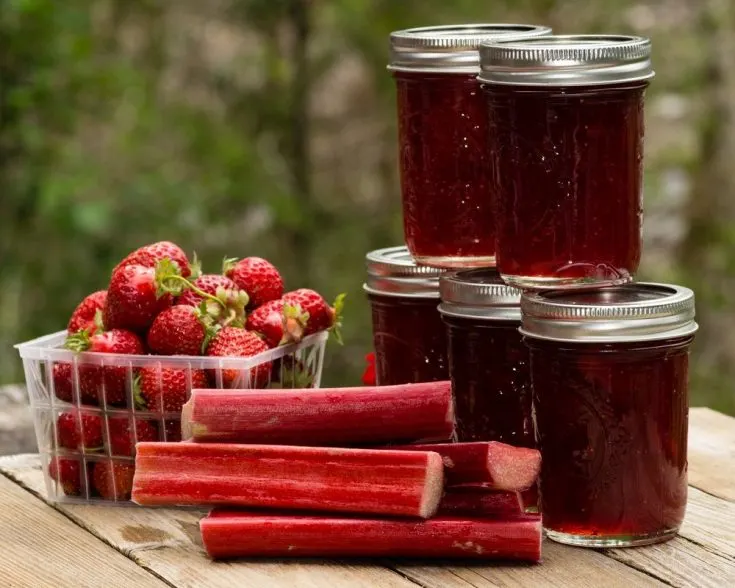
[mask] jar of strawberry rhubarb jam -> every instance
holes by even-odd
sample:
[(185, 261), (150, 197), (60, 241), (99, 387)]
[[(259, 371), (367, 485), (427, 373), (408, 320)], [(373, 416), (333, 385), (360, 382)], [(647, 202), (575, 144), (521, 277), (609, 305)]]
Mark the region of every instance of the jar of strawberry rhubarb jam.
[(523, 343), (519, 328), (521, 320), (520, 303), (521, 291), (504, 284), (495, 269), (475, 269), (441, 277), (440, 286), (441, 303), (439, 309), (446, 327), (448, 346), (449, 372), (455, 400), (456, 430), (459, 441), (499, 441), (518, 446), (535, 447), (534, 433), (532, 419), (529, 351)]
[(689, 350), (696, 328), (693, 291), (674, 285), (637, 283), (587, 291), (552, 291), (523, 294), (521, 332), (531, 352), (531, 368), (537, 440), (543, 457), (540, 481), (541, 507), (544, 527), (550, 538), (563, 543), (593, 547), (620, 547), (662, 542), (674, 536), (683, 521), (687, 497), (688, 369)]
[(493, 266), (495, 258), (495, 223), (491, 204), (488, 159), (486, 146), (488, 130), (486, 107), (476, 76), (479, 72), (479, 44), (486, 39), (517, 39), (549, 34), (549, 28), (527, 25), (491, 24), (470, 24), (466, 25), (427, 27), (396, 31), (391, 34), (391, 61), (389, 68), (393, 73), (397, 87), (399, 154), (405, 240), (414, 258), (422, 264), (451, 268)]
[(650, 58), (651, 45), (648, 39), (627, 36), (573, 35), (505, 42), (481, 47), (481, 80), (488, 107), (488, 165), (491, 169), (490, 190), (496, 198), (497, 266), (506, 283), (532, 289), (584, 287), (621, 284), (631, 281), (638, 268), (641, 252), (642, 201), (641, 197), (644, 125), (643, 110), (645, 89), (653, 75)]
[(367, 278), (364, 288), (371, 304), (376, 379), (377, 385), (388, 385), (447, 380), (446, 339), (444, 327), (437, 309), (439, 302), (439, 278), (446, 270), (417, 265), (405, 247), (392, 247), (369, 252), (366, 257)]

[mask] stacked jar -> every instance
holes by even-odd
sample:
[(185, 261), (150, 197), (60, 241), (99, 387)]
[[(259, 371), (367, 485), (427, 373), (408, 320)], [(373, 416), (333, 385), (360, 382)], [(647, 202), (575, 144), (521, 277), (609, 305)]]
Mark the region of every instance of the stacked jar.
[(693, 291), (673, 285), (633, 283), (641, 252), (644, 91), (653, 75), (648, 39), (620, 36), (572, 35), (482, 45), (480, 82), (487, 99), (489, 138), (487, 151), (492, 178), (490, 191), (496, 205), (497, 267), (504, 282), (525, 289), (521, 299), (521, 332), (530, 351), (530, 367), (537, 440), (542, 456), (540, 507), (547, 536), (561, 542), (590, 547), (624, 547), (659, 542), (673, 537), (682, 523), (686, 502), (687, 476), (688, 352), (696, 329)]

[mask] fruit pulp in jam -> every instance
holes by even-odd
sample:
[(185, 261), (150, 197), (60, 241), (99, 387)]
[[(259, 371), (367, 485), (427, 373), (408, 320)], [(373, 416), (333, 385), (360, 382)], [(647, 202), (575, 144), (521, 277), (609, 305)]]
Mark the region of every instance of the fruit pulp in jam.
[(532, 403), (529, 352), (518, 331), (519, 323), (514, 321), (486, 320), (454, 317), (445, 315), (444, 319), (448, 333), (449, 369), (455, 401), (456, 429), (459, 441), (498, 441), (518, 446), (535, 447), (531, 407)]
[(492, 176), (490, 190), (496, 198), (498, 269), (505, 279), (514, 285), (530, 287), (561, 287), (587, 283), (608, 284), (630, 282), (640, 262), (642, 213), (641, 194), (644, 122), (643, 109), (645, 82), (632, 85), (570, 88), (529, 88), (514, 86), (483, 85), (487, 98), (489, 123), (488, 140)]
[(551, 537), (566, 542), (596, 546), (645, 544), (673, 536), (683, 520), (687, 495), (688, 357), (692, 336), (672, 340), (631, 344), (573, 344), (526, 338), (531, 350), (531, 366), (538, 444), (543, 456), (540, 489), (544, 526)]
[(421, 263), (443, 267), (472, 267), (494, 265), (495, 247), (494, 220), (489, 191), (489, 166), (487, 150), (487, 110), (480, 86), (473, 74), (396, 72), (400, 170), (405, 240), (412, 255)]
[(369, 294), (371, 304), (375, 357), (376, 379), (378, 385), (388, 385), (447, 380), (448, 376), (446, 353), (446, 337), (443, 323), (437, 309), (439, 300), (435, 298), (384, 296)]

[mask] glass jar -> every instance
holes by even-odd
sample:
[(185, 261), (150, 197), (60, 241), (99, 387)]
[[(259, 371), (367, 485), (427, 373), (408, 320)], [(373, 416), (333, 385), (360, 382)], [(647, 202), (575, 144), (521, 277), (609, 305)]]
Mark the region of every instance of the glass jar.
[(479, 71), (478, 46), (485, 39), (510, 39), (530, 37), (551, 33), (549, 28), (527, 25), (472, 24), (418, 28), (392, 32), (391, 37), (391, 69), (397, 85), (399, 155), (405, 241), (414, 258), (421, 264), (450, 268), (476, 267), (493, 265), (495, 260), (495, 225), (490, 197), (489, 166), (486, 146), (488, 133), (486, 105), (476, 78)]
[(531, 351), (531, 369), (538, 445), (543, 455), (540, 488), (543, 523), (548, 536), (559, 542), (588, 547), (626, 547), (665, 541), (675, 535), (683, 520), (687, 496), (688, 369), (689, 348), (698, 327), (694, 320), (694, 296), (691, 290), (677, 286), (639, 283), (587, 291), (554, 291), (524, 294), (521, 302), (523, 317), (521, 330)]
[(371, 251), (366, 257), (368, 277), (364, 287), (371, 305), (376, 378), (377, 385), (386, 385), (447, 380), (446, 340), (444, 327), (437, 309), (439, 301), (439, 279), (446, 271), (439, 269), (417, 265), (405, 247), (393, 247)]
[(440, 284), (441, 303), (438, 309), (447, 328), (449, 371), (455, 402), (456, 428), (458, 441), (499, 441), (518, 446), (535, 447), (531, 408), (531, 395), (529, 353), (518, 330), (521, 322), (520, 305), (521, 291), (505, 285), (494, 269), (476, 269), (442, 277)]
[(652, 75), (649, 40), (635, 36), (572, 35), (498, 43), (481, 47), (481, 80), (488, 106), (488, 161), (493, 173), (489, 186), (496, 198), (497, 266), (506, 283), (525, 288), (570, 288), (621, 284), (631, 281), (639, 266), (641, 252), (643, 143), (644, 133), (644, 92)]

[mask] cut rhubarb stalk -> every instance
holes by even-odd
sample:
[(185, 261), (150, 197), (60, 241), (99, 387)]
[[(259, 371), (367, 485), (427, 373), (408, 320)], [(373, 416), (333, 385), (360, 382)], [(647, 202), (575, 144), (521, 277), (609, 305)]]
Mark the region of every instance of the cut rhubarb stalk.
[(263, 390), (194, 390), (182, 413), (182, 430), (185, 437), (200, 442), (264, 443), (273, 444), (323, 446), (374, 445), (398, 441), (447, 440), (452, 437), (454, 425), (453, 406), (450, 383), (446, 381), (392, 386), (321, 389)]
[(542, 456), (538, 450), (512, 446), (498, 442), (463, 442), (465, 443), (428, 444), (392, 446), (388, 449), (396, 449), (438, 452), (441, 456), (446, 469), (445, 474), (447, 487), (475, 487), (516, 492), (527, 490), (538, 478)]
[(200, 522), (203, 543), (208, 554), (213, 558), (255, 557), (382, 557), (461, 558), (539, 561), (541, 554), (541, 517), (529, 515), (506, 520), (440, 517), (424, 521), (373, 519), (261, 513), (216, 510)]
[(480, 490), (452, 490), (445, 493), (440, 502), (438, 511), (438, 515), (465, 516), (505, 518), (514, 518), (524, 513), (524, 507), (520, 494), (515, 492)]
[(441, 456), (431, 452), (254, 445), (143, 442), (137, 444), (136, 467), (131, 500), (142, 505), (215, 505), (220, 504), (291, 509), (369, 513), (427, 518), (435, 514), (442, 493), (443, 471)]

